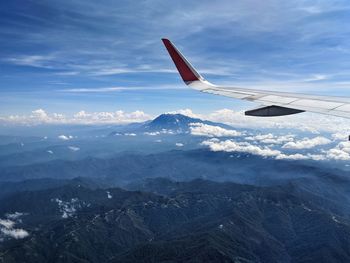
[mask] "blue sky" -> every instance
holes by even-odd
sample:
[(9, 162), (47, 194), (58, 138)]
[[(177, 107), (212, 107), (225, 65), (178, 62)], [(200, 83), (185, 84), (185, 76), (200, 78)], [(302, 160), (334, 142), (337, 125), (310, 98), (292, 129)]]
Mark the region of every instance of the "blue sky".
[(97, 112), (122, 110), (128, 112), (140, 110), (152, 115), (174, 110), (189, 108), (202, 114), (225, 108), (237, 110), (256, 106), (222, 97), (202, 94), (187, 88), (181, 81), (160, 40), (163, 36), (170, 38), (208, 80), (218, 83), (228, 83), (238, 86), (308, 93), (350, 96), (350, 26), (350, 2), (330, 0), (309, 1), (305, 0), (287, 1), (268, 0), (212, 1), (172, 1), (156, 0), (134, 1), (79, 1), (75, 0), (49, 1), (13, 1), (0, 2), (0, 115), (26, 114), (37, 109), (65, 114), (73, 114), (81, 110)]

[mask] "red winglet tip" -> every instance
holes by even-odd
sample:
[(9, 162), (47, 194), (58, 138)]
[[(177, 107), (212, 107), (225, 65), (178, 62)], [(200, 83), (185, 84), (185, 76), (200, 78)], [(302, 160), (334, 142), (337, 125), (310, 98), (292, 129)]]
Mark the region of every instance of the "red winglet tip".
[(195, 81), (199, 80), (199, 75), (186, 60), (182, 55), (176, 48), (169, 39), (163, 38), (162, 39), (162, 40), (168, 52), (172, 59), (182, 78), (184, 82), (188, 82)]

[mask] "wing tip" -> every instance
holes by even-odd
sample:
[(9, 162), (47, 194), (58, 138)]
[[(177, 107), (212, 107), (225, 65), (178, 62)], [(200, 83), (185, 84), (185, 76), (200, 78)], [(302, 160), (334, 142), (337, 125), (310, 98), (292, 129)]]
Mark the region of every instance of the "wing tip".
[(201, 80), (203, 79), (200, 75), (191, 65), (187, 60), (175, 46), (168, 38), (161, 38), (162, 41), (167, 50), (184, 82), (187, 84), (189, 82)]

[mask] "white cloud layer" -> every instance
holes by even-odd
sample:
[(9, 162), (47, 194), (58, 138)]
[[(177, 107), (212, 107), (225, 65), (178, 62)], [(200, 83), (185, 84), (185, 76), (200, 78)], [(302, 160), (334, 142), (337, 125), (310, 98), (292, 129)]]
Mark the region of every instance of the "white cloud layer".
[[(217, 110), (208, 114), (196, 114), (190, 109), (185, 109), (176, 111), (171, 113), (180, 113), (190, 117), (199, 118), (216, 122), (224, 123), (236, 128), (259, 129), (257, 130), (266, 129), (283, 130), (290, 129), (317, 134), (325, 132), (334, 134), (333, 139), (342, 140), (349, 134), (350, 120), (343, 118), (319, 114), (305, 113), (288, 116), (274, 117), (265, 118), (249, 116), (245, 116), (244, 111), (236, 111), (228, 109), (223, 109)], [(261, 138), (257, 140), (263, 139)]]
[[(83, 110), (76, 113), (71, 116), (66, 116), (62, 114), (56, 113), (49, 114), (44, 109), (38, 109), (33, 111), (28, 115), (12, 115), (4, 117), (0, 117), (0, 122), (4, 123), (17, 124), (29, 125), (46, 124), (109, 124), (125, 124), (133, 122), (142, 122), (151, 119), (152, 117), (142, 111), (136, 111), (128, 113), (120, 110), (113, 112), (87, 112)], [(63, 136), (61, 139), (65, 140)]]
[(309, 138), (305, 138), (302, 140), (295, 141), (291, 141), (283, 145), (282, 148), (291, 149), (308, 149), (313, 148), (317, 146), (329, 144), (331, 143), (331, 140), (328, 139), (324, 137), (318, 136), (316, 137), (311, 139)]
[(326, 154), (329, 159), (340, 160), (341, 160), (345, 161), (350, 160), (350, 143), (348, 140), (347, 142), (343, 142), (339, 143), (336, 147), (329, 150)]
[[(180, 113), (190, 117), (224, 123), (239, 128), (245, 128), (248, 130), (242, 131), (225, 129), (218, 126), (209, 125), (201, 123), (192, 123), (189, 128), (192, 135), (209, 137), (214, 139), (204, 141), (202, 144), (208, 146), (212, 151), (245, 152), (278, 159), (291, 159), (334, 160), (345, 161), (350, 160), (350, 147), (349, 143), (343, 141), (349, 132), (350, 122), (345, 119), (315, 114), (316, 115), (308, 114), (292, 116), (287, 116), (275, 118), (265, 118), (249, 117), (245, 116), (243, 112), (237, 112), (227, 109), (221, 109), (205, 115), (197, 114), (188, 108), (170, 113)], [(110, 112), (100, 112), (90, 113), (85, 111), (81, 111), (69, 117), (56, 113), (50, 114), (42, 109), (34, 110), (29, 116), (12, 116), (0, 118), (3, 122), (31, 124), (49, 123), (52, 124), (100, 124), (111, 123), (126, 124), (132, 122), (140, 122), (151, 119), (151, 115), (138, 111), (127, 113), (122, 111)], [(144, 135), (154, 136), (162, 134), (173, 134), (173, 131), (163, 130), (152, 132), (146, 132)], [(61, 134), (58, 138), (65, 141), (72, 140), (74, 136)], [(230, 140), (220, 141), (216, 139), (221, 137), (237, 137), (239, 141)], [(305, 134), (323, 134), (308, 139)], [(125, 133), (116, 135), (135, 136), (135, 133)], [(71, 151), (78, 151), (78, 147), (73, 146), (69, 146)], [(303, 134), (302, 140), (298, 138)], [(304, 152), (309, 148), (309, 153)], [(322, 150), (319, 146), (324, 146)], [(176, 146), (181, 147), (180, 143)]]
[(245, 139), (249, 141), (258, 141), (262, 143), (269, 144), (281, 144), (287, 142), (292, 142), (294, 139), (295, 135), (287, 134), (289, 135), (285, 135), (279, 136), (271, 134), (273, 133), (270, 133), (266, 134), (260, 134), (253, 136), (246, 137)]
[(210, 146), (208, 147), (213, 151), (237, 152), (241, 152), (268, 157), (275, 157), (282, 153), (281, 152), (277, 150), (273, 150), (267, 147), (262, 147), (250, 144), (246, 142), (236, 142), (232, 140), (227, 140), (221, 141), (215, 138), (214, 139), (203, 141), (202, 145)]
[[(235, 111), (228, 109), (223, 109), (217, 110), (208, 114), (198, 114), (189, 109), (176, 110), (168, 113), (178, 113), (195, 118), (228, 124), (235, 128), (260, 129), (266, 129), (281, 130), (290, 129), (317, 134), (326, 132), (327, 133), (333, 134), (332, 139), (337, 140), (345, 140), (349, 134), (350, 120), (326, 115), (306, 113), (289, 116), (262, 118), (249, 116), (245, 116), (243, 111)], [(125, 124), (135, 122), (141, 122), (152, 119), (154, 116), (141, 111), (125, 112), (121, 110), (113, 112), (88, 112), (83, 110), (69, 116), (59, 113), (49, 113), (42, 109), (33, 110), (30, 115), (13, 115), (0, 117), (0, 123), (21, 124), (29, 125), (42, 124)], [(292, 141), (292, 136), (288, 136), (284, 138), (278, 138), (282, 141), (276, 141), (273, 135), (260, 135), (255, 138), (246, 138), (249, 140), (258, 140), (265, 143), (277, 144)]]
[(241, 133), (235, 130), (230, 130), (222, 128), (218, 126), (214, 126), (201, 123), (191, 123), (190, 126), (190, 131), (192, 135), (200, 136), (213, 137), (232, 137), (239, 136), (242, 134)]
[(231, 139), (221, 141), (216, 138), (206, 140), (201, 143), (202, 145), (207, 146), (213, 151), (236, 152), (248, 153), (265, 157), (271, 157), (277, 159), (302, 160), (313, 160), (317, 161), (324, 160), (336, 160), (345, 161), (350, 160), (350, 142), (341, 142), (335, 147), (328, 150), (324, 150), (320, 153), (288, 153), (282, 152), (283, 148), (279, 149), (275, 149), (271, 147), (267, 146), (255, 145), (248, 142), (238, 142)]

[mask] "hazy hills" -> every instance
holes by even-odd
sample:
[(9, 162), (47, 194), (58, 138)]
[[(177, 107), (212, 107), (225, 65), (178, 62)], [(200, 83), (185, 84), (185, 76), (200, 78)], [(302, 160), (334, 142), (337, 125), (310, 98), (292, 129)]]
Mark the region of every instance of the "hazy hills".
[[(163, 114), (151, 121), (121, 126), (81, 127), (60, 127), (52, 137), (20, 136), (4, 136), (0, 148), (0, 262), (268, 262), (350, 262), (350, 176), (346, 169), (337, 169), (328, 163), (305, 160), (277, 160), (273, 158), (244, 152), (215, 152), (202, 145), (203, 140), (210, 138), (205, 133), (194, 137), (191, 128), (195, 122), (207, 132), (227, 130), (221, 134), (222, 138), (232, 135), (237, 142), (244, 140), (244, 136), (236, 136), (229, 126), (193, 118), (178, 114)], [(250, 145), (254, 146), (260, 143), (253, 140)]]

